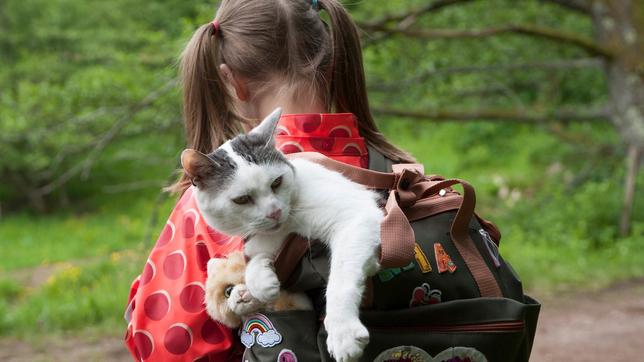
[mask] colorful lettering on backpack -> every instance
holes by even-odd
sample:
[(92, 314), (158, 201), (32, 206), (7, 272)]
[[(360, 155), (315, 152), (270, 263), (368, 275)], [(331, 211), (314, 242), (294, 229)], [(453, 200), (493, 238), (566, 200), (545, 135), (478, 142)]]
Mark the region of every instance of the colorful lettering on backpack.
[(424, 283), (420, 286), (415, 288), (412, 292), (412, 296), (409, 305), (410, 307), (414, 307), (422, 305), (436, 304), (441, 302), (442, 291), (436, 289), (432, 289), (428, 283)]
[(245, 347), (250, 348), (256, 343), (261, 346), (266, 348), (274, 346), (282, 342), (282, 336), (275, 328), (271, 321), (266, 316), (258, 313), (245, 321), (240, 331), (240, 338)]
[(414, 252), (415, 250), (415, 258), (423, 274), (428, 273), (432, 271), (432, 268), (430, 263), (425, 254), (421, 248), (418, 243), (415, 243)]
[(456, 270), (456, 264), (451, 260), (450, 256), (446, 253), (444, 249), (440, 243), (434, 243), (434, 249), (437, 267), (439, 273), (443, 273), (447, 271), (453, 274)]

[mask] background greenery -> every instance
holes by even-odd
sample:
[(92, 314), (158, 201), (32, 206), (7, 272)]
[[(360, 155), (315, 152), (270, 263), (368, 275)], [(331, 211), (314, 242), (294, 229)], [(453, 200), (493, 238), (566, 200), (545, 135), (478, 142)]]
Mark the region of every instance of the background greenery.
[[(0, 335), (21, 336), (94, 328), (100, 333), (119, 334), (125, 329), (122, 315), (131, 282), (137, 275), (175, 199), (159, 196), (160, 187), (169, 181), (184, 145), (180, 113), (180, 93), (175, 83), (176, 59), (194, 28), (211, 19), (216, 5), (207, 1), (187, 0), (144, 1), (2, 0), (0, 8)], [(625, 149), (610, 122), (488, 122), (477, 118), (469, 122), (436, 122), (390, 116), (376, 112), (383, 133), (424, 162), (427, 172), (469, 179), (477, 188), (480, 213), (498, 224), (503, 233), (501, 252), (521, 275), (528, 290), (537, 295), (605, 286), (616, 280), (644, 276), (644, 196), (636, 194), (631, 236), (619, 237), (617, 229), (622, 197)], [(365, 38), (365, 64), (373, 109), (470, 109), (478, 107), (530, 107), (547, 111), (562, 108), (593, 109), (607, 102), (605, 73), (582, 50), (545, 40), (508, 34), (477, 39), (423, 41), (368, 33)], [(490, 0), (446, 8), (417, 21), (419, 26), (430, 28), (479, 28), (507, 22), (549, 26), (592, 37), (592, 24), (584, 17), (551, 4), (534, 1)], [(428, 1), (381, 1), (345, 2), (354, 17), (362, 23), (424, 4)], [(534, 66), (551, 60), (582, 59), (589, 65), (554, 68)], [(533, 64), (508, 70), (507, 64)], [(641, 191), (644, 179), (640, 173), (637, 182)]]

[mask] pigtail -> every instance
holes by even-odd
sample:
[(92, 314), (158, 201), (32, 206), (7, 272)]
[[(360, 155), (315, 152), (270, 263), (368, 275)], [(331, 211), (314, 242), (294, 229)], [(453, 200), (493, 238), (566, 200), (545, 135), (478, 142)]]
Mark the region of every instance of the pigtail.
[(330, 96), (336, 112), (351, 112), (360, 120), (359, 125), (360, 133), (370, 145), (395, 162), (415, 162), (414, 158), (409, 154), (393, 145), (379, 132), (370, 110), (368, 101), (360, 40), (357, 27), (344, 8), (337, 0), (318, 0), (319, 9), (325, 9), (331, 21), (330, 28), (332, 43), (332, 56), (329, 79), (331, 83)]
[[(221, 29), (215, 29), (214, 24), (210, 23), (201, 26), (194, 34), (181, 55), (180, 70), (183, 87), (183, 116), (188, 147), (207, 154), (213, 151), (228, 139), (234, 137), (239, 131), (241, 117), (238, 117), (233, 109), (232, 97), (227, 90), (219, 70), (221, 39), (223, 35)], [(190, 186), (190, 180), (184, 172), (177, 183), (167, 188), (168, 191), (182, 193)]]

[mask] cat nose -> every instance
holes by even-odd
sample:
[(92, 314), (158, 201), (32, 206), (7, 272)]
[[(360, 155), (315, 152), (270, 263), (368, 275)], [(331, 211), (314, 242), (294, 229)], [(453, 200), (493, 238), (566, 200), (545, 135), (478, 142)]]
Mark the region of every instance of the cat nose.
[(281, 209), (277, 209), (268, 215), (266, 216), (269, 218), (275, 220), (279, 220), (281, 216), (282, 212), (282, 210)]

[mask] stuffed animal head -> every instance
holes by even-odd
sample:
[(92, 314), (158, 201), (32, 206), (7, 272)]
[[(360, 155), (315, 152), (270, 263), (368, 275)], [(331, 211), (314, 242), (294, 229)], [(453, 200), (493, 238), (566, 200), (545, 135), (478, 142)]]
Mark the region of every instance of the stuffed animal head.
[(249, 293), (244, 282), (244, 276), (246, 263), (242, 251), (229, 254), (227, 258), (214, 258), (209, 261), (207, 267), (208, 277), (206, 281), (206, 292), (205, 301), (207, 313), (215, 320), (218, 321), (231, 328), (238, 328), (241, 324), (242, 318), (259, 310), (263, 305)]

